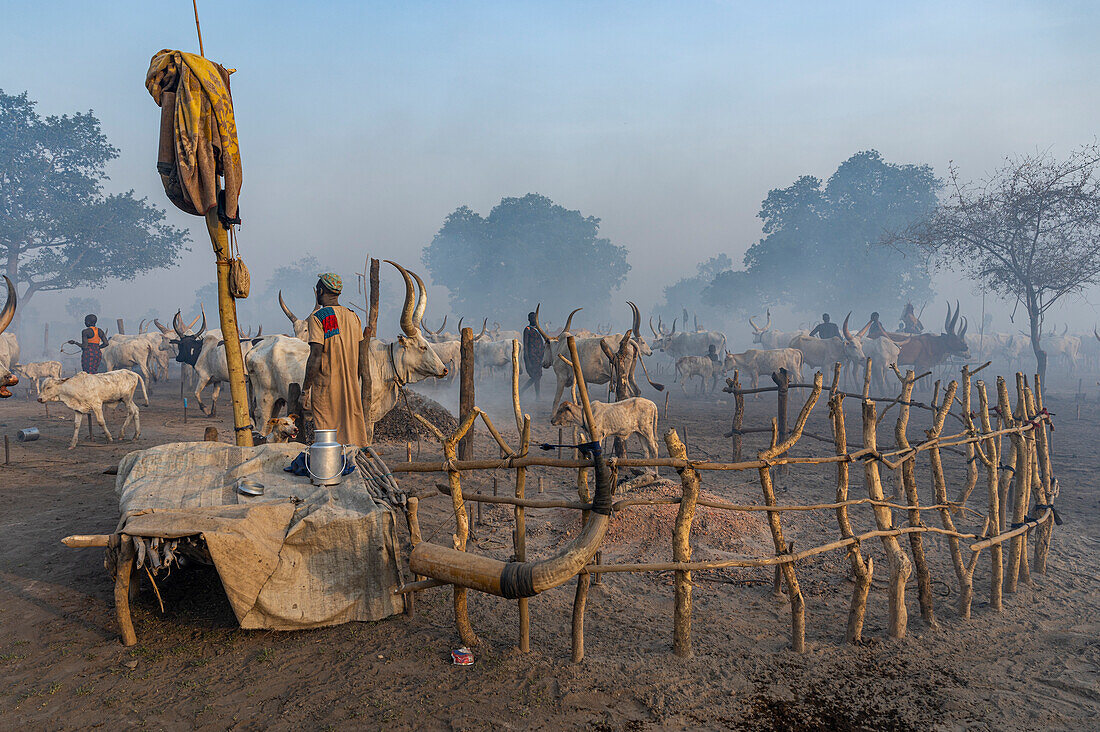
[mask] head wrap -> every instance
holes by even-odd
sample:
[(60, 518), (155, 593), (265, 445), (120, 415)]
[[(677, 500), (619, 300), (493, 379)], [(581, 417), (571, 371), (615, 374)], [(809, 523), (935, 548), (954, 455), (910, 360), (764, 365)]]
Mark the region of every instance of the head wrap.
[(319, 275), (319, 280), (322, 286), (330, 292), (334, 294), (340, 294), (342, 290), (342, 281), (339, 275), (332, 273), (324, 273)]

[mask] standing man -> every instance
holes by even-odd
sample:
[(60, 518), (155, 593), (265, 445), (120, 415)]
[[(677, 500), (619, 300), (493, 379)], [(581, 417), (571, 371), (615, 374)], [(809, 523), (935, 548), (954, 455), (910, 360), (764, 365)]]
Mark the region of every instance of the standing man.
[(535, 312), (528, 313), (529, 324), (523, 330), (523, 348), (524, 366), (528, 375), (528, 380), (521, 389), (521, 393), (533, 384), (537, 400), (540, 395), (540, 382), (542, 374), (542, 362), (544, 354), (545, 344), (537, 325), (537, 316)]
[(84, 321), (86, 327), (82, 332), (82, 341), (69, 340), (68, 343), (80, 347), (82, 351), (81, 366), (84, 373), (98, 373), (102, 359), (102, 349), (106, 347), (109, 342), (105, 333), (96, 326), (97, 318), (96, 314), (88, 314)]
[(841, 336), (839, 330), (835, 323), (830, 321), (830, 317), (828, 313), (822, 314), (822, 322), (815, 326), (810, 335), (811, 337), (815, 336), (822, 339), (827, 339)]
[(317, 309), (307, 319), (310, 352), (306, 364), (306, 373), (302, 389), (302, 408), (312, 412), (316, 429), (337, 429), (337, 440), (342, 444), (364, 446), (368, 444), (359, 381), (359, 345), (363, 337), (360, 319), (349, 309), (338, 304), (338, 297), (343, 288), (341, 278), (335, 273), (320, 274), (315, 287)]

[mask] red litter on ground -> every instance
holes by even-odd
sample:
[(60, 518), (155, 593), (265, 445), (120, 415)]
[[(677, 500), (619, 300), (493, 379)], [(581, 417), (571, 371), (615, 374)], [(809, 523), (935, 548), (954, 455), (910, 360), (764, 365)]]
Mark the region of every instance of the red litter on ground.
[(452, 659), (454, 665), (466, 666), (473, 665), (474, 661), (474, 657), (472, 652), (469, 648), (463, 647), (452, 651), (451, 652)]

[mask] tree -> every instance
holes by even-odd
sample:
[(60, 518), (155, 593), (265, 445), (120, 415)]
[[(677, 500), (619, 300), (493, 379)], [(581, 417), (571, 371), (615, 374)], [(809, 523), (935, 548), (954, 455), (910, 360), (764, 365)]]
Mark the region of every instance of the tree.
[(999, 170), (975, 183), (962, 183), (954, 165), (950, 170), (947, 200), (927, 217), (891, 237), (892, 241), (923, 247), (934, 254), (942, 264), (955, 264), (988, 291), (1023, 306), (1029, 319), (1031, 341), (1039, 374), (1046, 377), (1047, 355), (1041, 345), (1044, 315), (1062, 297), (1083, 291), (1087, 286), (1100, 282), (1100, 148), (1095, 144), (1080, 148), (1061, 161), (1047, 153), (1008, 158)]
[(16, 283), (26, 285), (19, 301), (24, 307), (38, 291), (63, 290), (83, 286), (104, 287), (110, 279), (130, 280), (139, 274), (174, 265), (189, 239), (185, 232), (164, 223), (165, 212), (130, 192), (119, 194), (104, 194), (105, 165), (119, 154), (108, 142), (93, 112), (41, 117), (26, 93), (14, 96), (0, 92), (0, 255), (7, 275)]
[[(682, 309), (711, 312), (719, 303), (707, 299), (703, 294), (715, 279), (732, 271), (733, 263), (727, 254), (721, 253), (705, 260), (697, 265), (695, 275), (683, 278), (664, 288), (664, 305), (657, 308), (660, 312), (679, 314)], [(728, 309), (723, 302), (721, 306), (723, 310)], [(690, 324), (684, 323), (685, 329)]]
[(422, 256), (434, 282), (449, 289), (451, 309), (472, 319), (479, 315), (514, 318), (534, 309), (537, 299), (541, 297), (543, 313), (559, 313), (563, 319), (566, 311), (582, 305), (596, 310), (597, 314), (607, 311), (612, 291), (620, 287), (629, 269), (626, 249), (598, 236), (600, 219), (557, 205), (545, 196), (531, 193), (519, 198), (505, 198), (484, 218), (464, 205), (450, 214)]
[(756, 298), (756, 306), (782, 304), (796, 310), (819, 312), (827, 297), (843, 296), (838, 305), (852, 309), (877, 310), (902, 307), (907, 301), (922, 301), (931, 296), (927, 257), (921, 248), (896, 241), (893, 247), (882, 246), (883, 236), (927, 215), (937, 205), (937, 192), (942, 185), (928, 165), (902, 165), (886, 162), (876, 150), (858, 152), (842, 163), (824, 185), (814, 176), (801, 176), (789, 187), (770, 191), (759, 211), (764, 236), (744, 255), (745, 277), (735, 272), (720, 273), (708, 286), (705, 297), (716, 305), (745, 308), (747, 294)]
[(69, 297), (66, 303), (66, 311), (69, 316), (75, 320), (82, 322), (85, 316), (89, 314), (101, 314), (101, 305), (99, 300), (95, 298), (73, 297)]

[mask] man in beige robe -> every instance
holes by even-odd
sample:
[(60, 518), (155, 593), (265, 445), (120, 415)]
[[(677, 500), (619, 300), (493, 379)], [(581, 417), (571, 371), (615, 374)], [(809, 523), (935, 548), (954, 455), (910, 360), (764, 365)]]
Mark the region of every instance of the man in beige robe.
[(356, 314), (338, 303), (338, 297), (342, 289), (341, 277), (331, 272), (319, 276), (315, 289), (318, 307), (308, 318), (308, 340), (310, 349), (303, 386), (303, 408), (312, 411), (316, 429), (336, 429), (338, 442), (347, 445), (364, 446), (368, 444), (359, 383), (359, 345), (363, 338), (361, 322)]

